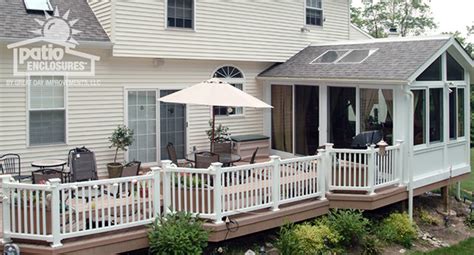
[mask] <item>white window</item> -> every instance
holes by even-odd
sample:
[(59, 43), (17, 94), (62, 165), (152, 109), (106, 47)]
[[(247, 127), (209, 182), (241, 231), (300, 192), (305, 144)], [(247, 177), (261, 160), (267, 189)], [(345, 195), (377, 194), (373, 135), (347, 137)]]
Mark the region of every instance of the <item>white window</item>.
[[(213, 75), (214, 78), (218, 78), (228, 83), (241, 90), (243, 90), (244, 76), (242, 72), (238, 69), (232, 66), (225, 66), (218, 69)], [(214, 107), (214, 111), (216, 116), (222, 115), (226, 116), (233, 115), (239, 115), (243, 114), (243, 107), (230, 107), (220, 106), (218, 107)]]
[(322, 26), (323, 24), (323, 15), (322, 0), (306, 0), (306, 23), (307, 25), (311, 25)]
[(194, 0), (168, 0), (167, 5), (167, 23), (168, 27), (184, 28), (188, 28), (193, 29), (194, 4)]
[(65, 96), (64, 77), (56, 76), (31, 76), (29, 82), (29, 145), (36, 145), (57, 144), (66, 143), (66, 111)]

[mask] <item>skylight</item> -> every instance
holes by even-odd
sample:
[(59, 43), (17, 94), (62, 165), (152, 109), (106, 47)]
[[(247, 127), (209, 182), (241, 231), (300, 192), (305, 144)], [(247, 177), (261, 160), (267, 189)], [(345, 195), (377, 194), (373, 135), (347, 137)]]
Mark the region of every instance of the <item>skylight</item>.
[(336, 62), (339, 63), (361, 63), (367, 59), (371, 55), (377, 50), (375, 49), (356, 49), (358, 50), (353, 50)]
[(52, 11), (53, 9), (51, 4), (49, 0), (24, 0), (24, 3), (27, 10), (34, 11)]
[(356, 64), (364, 62), (368, 58), (375, 52), (379, 49), (345, 49), (343, 50), (329, 50), (325, 52), (310, 63), (313, 64), (332, 64), (336, 63), (345, 64)]
[(313, 61), (310, 63), (317, 63), (326, 64), (333, 63), (341, 57), (345, 55), (349, 50), (330, 50), (328, 51), (327, 51), (321, 55)]

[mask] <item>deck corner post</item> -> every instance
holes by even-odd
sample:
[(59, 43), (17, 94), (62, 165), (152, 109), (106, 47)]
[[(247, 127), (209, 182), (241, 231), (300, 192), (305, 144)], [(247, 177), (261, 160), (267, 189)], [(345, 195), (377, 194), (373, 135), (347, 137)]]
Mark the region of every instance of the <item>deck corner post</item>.
[(334, 148), (333, 149), (334, 144), (330, 143), (326, 143), (325, 145), (326, 157), (322, 160), (327, 162), (322, 166), (324, 166), (324, 170), (322, 171), (327, 171), (328, 174), (324, 174), (326, 185), (326, 191), (329, 191), (331, 187), (332, 183), (331, 183), (333, 179), (332, 180), (333, 170), (333, 160), (332, 160)]
[(153, 167), (151, 168), (153, 175), (153, 218), (159, 217), (161, 214), (161, 203), (160, 199), (161, 191), (160, 182), (161, 184), (160, 175), (160, 170), (162, 170), (158, 167)]
[(368, 183), (369, 189), (368, 191), (370, 196), (375, 194), (374, 189), (375, 191), (375, 177), (376, 165), (375, 167), (376, 162), (375, 157), (376, 153), (375, 148), (375, 144), (371, 144), (368, 148), (369, 155), (368, 170)]
[(210, 169), (211, 167), (212, 174), (215, 178), (214, 179), (214, 209), (215, 217), (214, 222), (215, 224), (219, 224), (223, 223), (222, 218), (222, 163), (216, 162), (217, 163), (212, 163)]
[(51, 215), (52, 233), (53, 241), (51, 245), (52, 248), (60, 247), (62, 246), (61, 239), (62, 241), (60, 230), (60, 197), (59, 186), (61, 182), (61, 180), (57, 178), (55, 178), (48, 181), (50, 182), (51, 194)]
[(402, 140), (397, 140), (396, 143), (396, 147), (397, 145), (398, 149), (396, 153), (396, 171), (398, 171), (399, 185), (399, 187), (402, 187), (404, 183), (404, 176), (403, 157), (403, 145), (404, 141)]
[[(327, 169), (329, 169), (329, 165), (330, 161), (329, 153), (324, 149), (318, 149), (318, 154), (319, 158), (318, 158), (316, 166), (317, 175), (318, 191), (316, 192), (321, 192), (320, 200), (326, 200), (326, 179), (325, 174)], [(329, 174), (331, 174), (331, 171), (329, 171)]]
[(273, 203), (272, 207), (272, 211), (278, 211), (279, 209), (280, 195), (281, 175), (280, 177), (281, 171), (280, 173), (281, 160), (280, 156), (270, 156), (272, 164), (273, 164), (272, 171), (272, 203)]
[(163, 160), (162, 162), (163, 176), (163, 215), (167, 214), (171, 212), (171, 185), (175, 185), (171, 183), (171, 178), (170, 173), (171, 175), (170, 169), (172, 162), (169, 160)]
[(11, 225), (10, 208), (11, 198), (9, 197), (10, 193), (10, 191), (7, 186), (6, 184), (10, 182), (11, 178), (11, 175), (4, 175), (0, 178), (2, 178), (2, 208), (3, 212), (2, 217), (3, 224), (2, 225), (3, 229), (1, 230), (3, 231), (2, 244), (10, 243), (11, 241), (10, 235), (11, 233), (11, 228), (10, 230)]

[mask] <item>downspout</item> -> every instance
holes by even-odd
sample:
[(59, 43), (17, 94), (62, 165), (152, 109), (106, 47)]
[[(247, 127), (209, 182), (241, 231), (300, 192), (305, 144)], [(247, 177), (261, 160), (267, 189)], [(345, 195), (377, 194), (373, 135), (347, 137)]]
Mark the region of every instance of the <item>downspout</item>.
[(408, 148), (407, 152), (408, 152), (407, 162), (406, 167), (407, 165), (408, 177), (408, 210), (410, 221), (414, 222), (413, 221), (413, 195), (414, 197), (413, 180), (414, 176), (413, 169), (411, 169), (414, 155), (413, 142), (414, 133), (413, 128), (414, 116), (413, 111), (414, 113), (414, 95), (410, 88), (409, 83), (404, 90), (405, 95), (407, 96), (410, 103), (408, 105), (409, 110), (408, 123), (408, 137), (406, 145)]

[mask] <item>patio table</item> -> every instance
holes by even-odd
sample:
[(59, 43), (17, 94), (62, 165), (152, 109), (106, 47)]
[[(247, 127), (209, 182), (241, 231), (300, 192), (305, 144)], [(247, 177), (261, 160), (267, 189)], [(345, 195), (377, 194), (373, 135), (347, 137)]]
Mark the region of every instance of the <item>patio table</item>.
[(33, 167), (37, 167), (41, 169), (48, 168), (61, 167), (62, 169), (60, 170), (64, 171), (64, 168), (67, 163), (66, 161), (62, 160), (40, 160), (32, 162), (31, 166)]
[[(237, 154), (229, 153), (217, 153), (219, 156), (219, 162), (223, 164), (224, 166), (228, 166), (232, 164), (241, 160), (241, 156)], [(194, 151), (190, 153), (185, 155), (185, 159), (189, 161), (194, 163), (195, 161), (195, 154), (197, 153), (204, 152), (208, 152), (206, 151)]]

